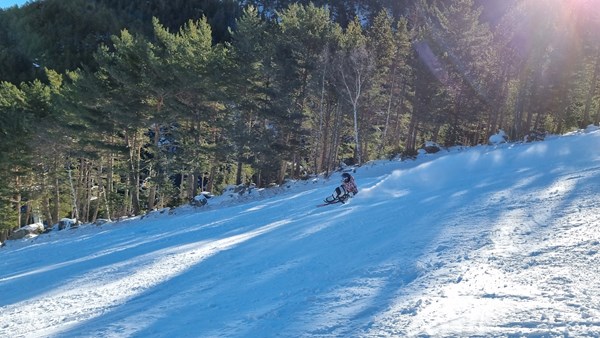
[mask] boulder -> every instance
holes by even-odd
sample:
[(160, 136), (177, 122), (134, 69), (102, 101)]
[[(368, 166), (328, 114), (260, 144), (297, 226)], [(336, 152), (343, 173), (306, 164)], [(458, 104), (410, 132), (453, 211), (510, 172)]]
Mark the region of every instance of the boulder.
[(498, 133), (494, 134), (495, 135), (490, 136), (489, 140), (489, 144), (492, 145), (496, 145), (504, 143), (507, 143), (508, 139), (508, 137), (503, 130), (499, 130)]
[(431, 141), (427, 141), (424, 146), (423, 149), (427, 152), (425, 153), (431, 154), (439, 152), (441, 149), (441, 147), (436, 143)]
[(15, 231), (10, 234), (7, 239), (12, 240), (16, 240), (24, 238), (29, 235), (37, 235), (43, 233), (45, 229), (43, 224), (41, 223), (35, 223), (33, 224), (27, 225), (22, 227)]
[(78, 225), (75, 219), (67, 218), (63, 218), (59, 221), (58, 226), (58, 230), (62, 230), (68, 227), (74, 228), (79, 226)]
[(524, 137), (524, 141), (527, 142), (543, 141), (548, 133), (543, 129), (539, 128), (537, 129), (532, 130)]
[(97, 220), (93, 223), (97, 226), (98, 226), (111, 222), (109, 219), (103, 219), (99, 218), (101, 219), (95, 219)]

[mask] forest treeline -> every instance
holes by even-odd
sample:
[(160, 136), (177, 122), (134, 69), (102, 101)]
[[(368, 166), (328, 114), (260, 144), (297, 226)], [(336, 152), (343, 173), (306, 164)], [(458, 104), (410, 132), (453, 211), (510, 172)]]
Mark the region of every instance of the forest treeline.
[(369, 0), (296, 2), (292, 1), (211, 1), (47, 0), (30, 2), (26, 6), (0, 10), (0, 228), (12, 229), (26, 223), (35, 212), (51, 225), (66, 216), (85, 221), (139, 214), (158, 207), (181, 205), (203, 190), (219, 193), (226, 184), (254, 184), (263, 187), (334, 170), (343, 162), (359, 165), (374, 159), (414, 155), (426, 140), (447, 146), (486, 144), (488, 137), (503, 128), (512, 140), (521, 140), (533, 131), (563, 132), (599, 122), (600, 16), (591, 1), (527, 0), (522, 1), (428, 0), (398, 1)]

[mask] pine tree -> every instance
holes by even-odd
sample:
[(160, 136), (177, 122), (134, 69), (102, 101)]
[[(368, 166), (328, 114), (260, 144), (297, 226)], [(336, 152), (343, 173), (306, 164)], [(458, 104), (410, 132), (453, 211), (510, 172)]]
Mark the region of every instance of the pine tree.
[[(389, 124), (394, 94), (394, 86), (397, 86), (396, 82), (396, 69), (394, 63), (396, 56), (396, 47), (394, 43), (394, 34), (392, 26), (392, 18), (388, 15), (386, 11), (381, 11), (375, 19), (371, 27), (369, 27), (367, 34), (367, 47), (374, 61), (374, 67), (372, 84), (368, 93), (370, 106), (367, 109), (372, 112), (368, 117), (367, 125), (377, 129), (377, 133), (372, 133), (369, 137), (374, 138), (370, 143), (374, 145), (378, 143), (377, 156), (381, 155)], [(375, 141), (378, 137), (379, 142)]]
[(20, 153), (27, 153), (28, 147), (25, 141), (27, 133), (27, 116), (25, 112), (26, 104), (26, 100), (25, 93), (16, 86), (7, 82), (0, 82), (0, 208), (3, 212), (0, 215), (0, 229), (11, 229), (19, 225), (20, 207), (20, 200), (19, 187), (16, 185), (19, 174), (19, 168), (26, 167), (27, 163), (23, 159)]
[(339, 55), (337, 69), (338, 81), (341, 95), (351, 108), (354, 128), (354, 156), (355, 162), (359, 165), (363, 163), (363, 144), (364, 140), (360, 137), (366, 133), (367, 127), (359, 126), (359, 122), (364, 122), (367, 117), (362, 114), (362, 108), (370, 86), (374, 72), (374, 60), (367, 48), (367, 39), (358, 18), (355, 18), (346, 29), (342, 38), (342, 48)]
[(95, 75), (103, 89), (105, 95), (96, 111), (101, 119), (104, 113), (113, 121), (116, 130), (122, 130), (125, 145), (128, 150), (127, 163), (126, 187), (127, 191), (123, 204), (126, 208), (121, 212), (139, 214), (141, 210), (140, 190), (139, 186), (143, 179), (142, 172), (151, 168), (145, 167), (142, 161), (142, 149), (147, 142), (144, 136), (151, 127), (154, 110), (150, 107), (156, 103), (155, 97), (149, 97), (147, 91), (152, 85), (151, 78), (153, 70), (150, 62), (151, 46), (144, 38), (130, 34), (126, 29), (120, 35), (113, 37), (113, 50), (106, 47), (101, 47), (96, 55), (99, 69)]
[(171, 136), (178, 145), (173, 154), (175, 158), (172, 165), (182, 168), (180, 175), (190, 177), (187, 181), (188, 188), (180, 192), (180, 196), (185, 199), (191, 199), (197, 192), (197, 183), (202, 174), (202, 167), (213, 173), (218, 161), (227, 160), (227, 151), (221, 151), (228, 147), (228, 140), (222, 135), (229, 129), (225, 117), (225, 107), (218, 99), (224, 97), (224, 87), (228, 81), (223, 76), (227, 51), (222, 45), (213, 45), (212, 30), (206, 18), (195, 21), (189, 21), (175, 33), (170, 33), (155, 20), (155, 31), (162, 58), (166, 62), (167, 72), (174, 74), (176, 80), (172, 82), (172, 98), (166, 102), (169, 107), (170, 123), (174, 123), (173, 118), (177, 119), (177, 128), (174, 128)]
[(481, 8), (475, 8), (473, 0), (452, 0), (454, 1), (441, 3), (434, 10), (437, 24), (433, 28), (433, 35), (436, 45), (436, 52), (443, 64), (445, 76), (444, 83), (453, 106), (446, 110), (450, 113), (445, 118), (448, 128), (444, 136), (446, 145), (479, 143), (481, 136), (479, 130), (483, 116), (479, 116), (482, 111), (488, 111), (486, 104), (489, 100), (489, 93), (483, 80), (490, 76), (486, 72), (490, 67), (487, 58), (488, 52), (491, 48), (491, 33), (487, 25), (480, 22)]
[(292, 5), (280, 14), (278, 22), (279, 32), (275, 48), (276, 57), (275, 62), (275, 89), (277, 97), (273, 107), (276, 114), (270, 115), (278, 138), (277, 142), (278, 152), (282, 155), (279, 182), (283, 179), (286, 172), (288, 162), (292, 164), (291, 172), (293, 176), (298, 177), (300, 173), (301, 165), (308, 165), (304, 160), (310, 156), (311, 125), (310, 121), (314, 119), (315, 114), (313, 102), (315, 97), (320, 97), (322, 80), (322, 68), (321, 57), (329, 45), (329, 41), (334, 28), (329, 19), (329, 15), (326, 9), (310, 4), (306, 6)]
[[(390, 86), (390, 96), (389, 101), (388, 114), (381, 142), (381, 150), (385, 149), (386, 144), (389, 144), (392, 151), (399, 152), (402, 141), (406, 134), (403, 129), (406, 123), (405, 119), (409, 114), (413, 99), (412, 95), (414, 82), (413, 71), (410, 66), (412, 51), (411, 33), (408, 28), (408, 22), (405, 18), (401, 18), (397, 23), (394, 36), (395, 50), (389, 86)], [(390, 130), (391, 134), (388, 142), (388, 136)], [(392, 117), (392, 112), (396, 113)]]
[(232, 81), (229, 87), (231, 97), (235, 98), (235, 105), (232, 109), (233, 126), (231, 135), (237, 158), (236, 184), (242, 184), (243, 165), (248, 164), (254, 166), (258, 172), (256, 176), (257, 184), (261, 185), (260, 173), (265, 171), (265, 165), (275, 156), (269, 148), (270, 130), (266, 128), (264, 122), (268, 117), (267, 112), (271, 110), (270, 106), (274, 98), (269, 87), (273, 77), (270, 67), (274, 56), (270, 53), (272, 45), (269, 39), (269, 28), (266, 22), (260, 19), (258, 12), (254, 7), (250, 6), (244, 11), (244, 15), (236, 22), (236, 30), (232, 32), (231, 65), (228, 75)]

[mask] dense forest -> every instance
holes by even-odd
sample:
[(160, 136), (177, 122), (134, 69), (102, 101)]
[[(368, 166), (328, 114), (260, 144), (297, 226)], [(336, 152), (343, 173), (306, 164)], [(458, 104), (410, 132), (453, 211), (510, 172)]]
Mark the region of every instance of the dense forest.
[(82, 221), (142, 214), (147, 210), (186, 203), (202, 190), (218, 193), (229, 184), (255, 184), (262, 187), (337, 169), (342, 162), (359, 165), (374, 159), (413, 156), (426, 140), (446, 146), (483, 144), (501, 128), (513, 140), (522, 141), (532, 134), (561, 133), (600, 121), (600, 15), (597, 0), (388, 0), (316, 1), (150, 0), (40, 0), (0, 11), (0, 228), (13, 229), (28, 222), (35, 213), (51, 225), (63, 217), (73, 217)]

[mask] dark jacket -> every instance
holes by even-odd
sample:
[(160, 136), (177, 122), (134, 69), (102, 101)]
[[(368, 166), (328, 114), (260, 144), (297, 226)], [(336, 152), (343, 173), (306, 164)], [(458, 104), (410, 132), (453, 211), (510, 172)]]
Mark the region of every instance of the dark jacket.
[(348, 182), (344, 181), (343, 184), (343, 186), (346, 191), (346, 192), (356, 194), (358, 191), (358, 189), (353, 177), (351, 175), (350, 178)]

